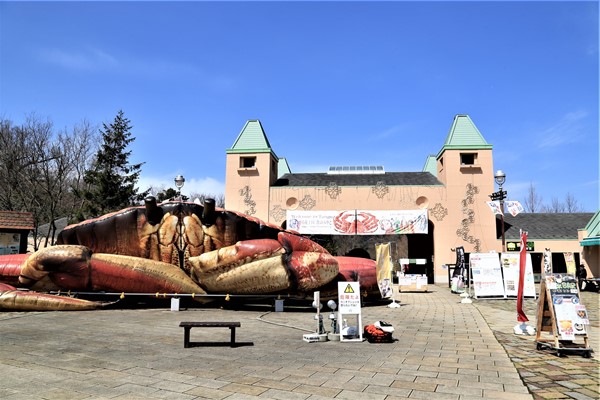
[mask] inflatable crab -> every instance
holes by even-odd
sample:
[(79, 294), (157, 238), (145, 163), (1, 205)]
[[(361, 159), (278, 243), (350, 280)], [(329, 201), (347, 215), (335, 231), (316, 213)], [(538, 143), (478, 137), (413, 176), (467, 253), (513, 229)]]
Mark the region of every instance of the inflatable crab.
[(377, 292), (375, 265), (374, 260), (346, 257), (334, 257), (318, 244), (292, 231), (288, 231), (250, 216), (217, 208), (211, 198), (202, 205), (185, 202), (169, 202), (158, 204), (154, 197), (148, 197), (143, 206), (129, 208), (65, 228), (58, 237), (58, 245), (42, 249), (34, 253), (0, 256), (0, 308), (16, 310), (83, 310), (100, 308), (104, 303), (66, 296), (54, 295), (47, 292), (96, 292), (190, 294), (199, 301), (208, 301), (208, 294), (281, 295), (296, 297), (310, 297), (315, 290), (323, 291), (322, 298), (336, 296), (337, 281), (359, 281), (365, 293)]

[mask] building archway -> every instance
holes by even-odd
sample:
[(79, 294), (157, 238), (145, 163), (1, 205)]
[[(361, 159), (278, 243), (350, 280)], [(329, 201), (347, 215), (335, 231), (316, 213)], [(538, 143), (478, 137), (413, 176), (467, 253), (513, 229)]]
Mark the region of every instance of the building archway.
[(345, 256), (351, 257), (362, 258), (371, 259), (371, 257), (369, 253), (366, 249), (362, 248), (354, 248), (345, 254)]
[(408, 243), (408, 259), (424, 259), (426, 264), (411, 264), (410, 267), (409, 273), (414, 274), (423, 274), (427, 275), (429, 284), (434, 284), (434, 224), (428, 219), (428, 234), (413, 234), (407, 235)]

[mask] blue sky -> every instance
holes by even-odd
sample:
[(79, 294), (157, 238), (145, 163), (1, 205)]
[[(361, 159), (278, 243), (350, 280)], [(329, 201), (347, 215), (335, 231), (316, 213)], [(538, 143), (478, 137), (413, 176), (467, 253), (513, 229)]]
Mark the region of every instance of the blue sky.
[(440, 151), (456, 114), (468, 114), (493, 149), (495, 168), (505, 170), (508, 199), (523, 201), (532, 183), (545, 204), (571, 193), (587, 212), (599, 209), (599, 104), (598, 1), (532, 2), (428, 2), (0, 2), (0, 117), (21, 124), (30, 113), (53, 120), (57, 129), (69, 128), (85, 119), (94, 124), (111, 121), (121, 109), (133, 124), (132, 162), (145, 162), (140, 185), (171, 185), (177, 173), (187, 177), (183, 192), (224, 193), (225, 155), (248, 119), (260, 119), (276, 154), (287, 159), (293, 172), (325, 172), (330, 165), (383, 165), (387, 171), (422, 171), (427, 155)]

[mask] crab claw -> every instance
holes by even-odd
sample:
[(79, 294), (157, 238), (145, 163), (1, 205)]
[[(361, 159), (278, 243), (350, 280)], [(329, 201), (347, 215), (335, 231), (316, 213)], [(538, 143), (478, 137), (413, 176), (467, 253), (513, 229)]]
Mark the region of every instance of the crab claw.
[(307, 239), (281, 231), (278, 235), (278, 240), (268, 239), (248, 240), (194, 257), (189, 257), (192, 268), (192, 278), (210, 292), (217, 292), (237, 294), (261, 294), (278, 292), (282, 290), (293, 289), (301, 292), (317, 288), (334, 279), (338, 272), (337, 262), (327, 251), (317, 244)]
[(337, 282), (350, 281), (359, 282), (361, 294), (370, 295), (379, 295), (379, 291), (376, 272), (376, 261), (370, 259), (344, 256), (336, 256), (335, 258), (339, 267), (339, 273), (333, 282), (319, 289), (321, 298), (324, 299), (336, 299), (338, 296), (338, 287)]
[(8, 284), (0, 283), (0, 309), (5, 309), (23, 311), (77, 311), (92, 310), (100, 308), (111, 303), (103, 303), (62, 296), (38, 293), (36, 292), (20, 291), (16, 288)]

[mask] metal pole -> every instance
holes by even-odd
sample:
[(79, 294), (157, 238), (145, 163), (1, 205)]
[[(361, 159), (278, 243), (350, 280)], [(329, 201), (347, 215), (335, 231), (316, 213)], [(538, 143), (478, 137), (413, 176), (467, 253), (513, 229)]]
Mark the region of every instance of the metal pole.
[(504, 197), (502, 187), (503, 186), (499, 185), (500, 198), (501, 214), (501, 225), (502, 245), (502, 252), (506, 252), (505, 243), (505, 235), (504, 214)]

